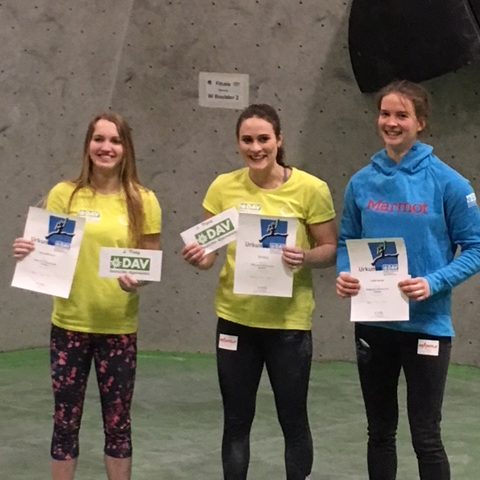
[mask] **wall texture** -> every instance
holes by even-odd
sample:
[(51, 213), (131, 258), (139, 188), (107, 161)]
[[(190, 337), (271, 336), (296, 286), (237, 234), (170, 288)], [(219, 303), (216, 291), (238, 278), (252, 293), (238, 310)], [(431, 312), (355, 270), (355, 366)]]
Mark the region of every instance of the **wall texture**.
[[(3, 226), (0, 232), (0, 244), (5, 253), (1, 259), (1, 316), (0, 351), (47, 344), (48, 338), (50, 298), (9, 287), (15, 262), (9, 256), (12, 239), (21, 234), (28, 206), (36, 204), (56, 181), (77, 175), (86, 123), (94, 113), (110, 108), (125, 115), (133, 127), (140, 172), (144, 183), (158, 193), (164, 216), (162, 282), (142, 290), (141, 348), (150, 349), (212, 352), (215, 323), (213, 299), (220, 261), (212, 271), (198, 272), (184, 263), (179, 254), (182, 245), (179, 232), (200, 221), (202, 214), (201, 201), (208, 185), (217, 174), (242, 166), (235, 146), (234, 127), (238, 111), (198, 107), (197, 91), (199, 71), (250, 74), (250, 101), (272, 103), (282, 116), (288, 162), (328, 181), (340, 215), (343, 191), (349, 176), (369, 161), (369, 156), (381, 146), (375, 134), (375, 106), (371, 96), (360, 93), (353, 76), (347, 46), (349, 2), (340, 0), (170, 0), (117, 0), (51, 1), (7, 0), (0, 3), (0, 49), (3, 110), (0, 119), (0, 141)], [(428, 142), (434, 143), (438, 155), (470, 179), (479, 193), (480, 65), (472, 65), (457, 72), (424, 83), (432, 93), (434, 108)], [(319, 359), (353, 359), (352, 328), (348, 321), (349, 302), (336, 299), (334, 291), (335, 270), (315, 271), (317, 306), (314, 321), (315, 356)], [(477, 327), (480, 286), (477, 277), (455, 290), (454, 314), (457, 333), (454, 352), (455, 362), (480, 365), (480, 331)]]

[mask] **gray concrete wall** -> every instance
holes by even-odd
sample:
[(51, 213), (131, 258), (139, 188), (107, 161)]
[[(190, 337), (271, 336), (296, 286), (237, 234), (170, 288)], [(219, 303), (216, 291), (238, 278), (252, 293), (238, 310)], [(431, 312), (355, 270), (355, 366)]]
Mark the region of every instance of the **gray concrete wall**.
[[(47, 344), (50, 298), (9, 287), (15, 262), (9, 256), (11, 240), (22, 232), (28, 206), (36, 203), (57, 180), (77, 175), (86, 121), (95, 113), (109, 107), (126, 115), (133, 127), (140, 172), (145, 184), (156, 191), (164, 213), (163, 238), (164, 262), (162, 282), (142, 290), (141, 347), (149, 349), (213, 352), (215, 320), (213, 298), (220, 263), (210, 272), (197, 272), (182, 261), (180, 232), (202, 219), (201, 199), (216, 174), (242, 166), (235, 145), (234, 126), (238, 111), (198, 107), (197, 91), (199, 71), (250, 74), (250, 101), (272, 103), (281, 112), (288, 162), (325, 179), (332, 189), (337, 210), (341, 214), (343, 190), (349, 177), (381, 146), (375, 132), (375, 108), (371, 96), (359, 93), (351, 68), (347, 44), (348, 2), (340, 0), (219, 0), (109, 0), (97, 1), (7, 0), (0, 4), (0, 53), (3, 109), (0, 117), (3, 227), (0, 232), (2, 285), (0, 351)], [(470, 179), (478, 193), (480, 184), (478, 161), (480, 112), (480, 65), (472, 65), (457, 72), (425, 83), (433, 95), (434, 110), (429, 141), (434, 144), (438, 155)], [(315, 356), (319, 359), (353, 359), (352, 328), (348, 321), (348, 302), (336, 299), (334, 291), (335, 270), (315, 271), (317, 307), (314, 319)], [(479, 288), (478, 276), (456, 290), (454, 312), (457, 335), (453, 357), (456, 362), (480, 365), (480, 331), (477, 327)]]

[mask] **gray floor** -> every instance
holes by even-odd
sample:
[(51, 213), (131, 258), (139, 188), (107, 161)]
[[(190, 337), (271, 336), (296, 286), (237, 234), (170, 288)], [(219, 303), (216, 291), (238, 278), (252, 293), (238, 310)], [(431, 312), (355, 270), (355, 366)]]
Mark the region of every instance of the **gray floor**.
[[(134, 435), (134, 480), (221, 479), (219, 450), (222, 418), (214, 358), (208, 355), (153, 353), (140, 353), (133, 415)], [(48, 354), (46, 350), (0, 353), (0, 478), (10, 480), (41, 480), (49, 478), (49, 445), (51, 429), (51, 397), (48, 368)], [(310, 391), (310, 415), (315, 447), (314, 480), (363, 480), (367, 478), (365, 463), (365, 422), (355, 366), (348, 363), (314, 363)], [(456, 480), (474, 480), (480, 477), (480, 368), (451, 366), (444, 409), (443, 432), (452, 467), (452, 478)], [(252, 454), (249, 479), (279, 480), (284, 478), (282, 436), (275, 416), (271, 391), (265, 378), (258, 394), (257, 413), (252, 433)], [(102, 429), (96, 386), (90, 383), (81, 434), (81, 454), (77, 476), (78, 480), (104, 479), (102, 460)], [(411, 480), (418, 478), (415, 458), (411, 448), (403, 407), (398, 439), (399, 461), (398, 480)], [(404, 404), (404, 387), (402, 383), (400, 393)]]

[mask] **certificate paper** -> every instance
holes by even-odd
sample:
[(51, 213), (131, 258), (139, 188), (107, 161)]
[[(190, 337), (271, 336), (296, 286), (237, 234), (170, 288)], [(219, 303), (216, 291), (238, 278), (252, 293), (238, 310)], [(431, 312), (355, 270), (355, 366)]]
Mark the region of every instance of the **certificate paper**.
[(285, 265), (282, 259), (282, 246), (294, 246), (296, 242), (297, 218), (290, 218), (268, 217), (254, 214), (240, 213), (237, 237), (234, 284), (233, 293), (254, 295), (288, 297), (292, 297), (293, 277), (293, 271)]
[(351, 298), (351, 322), (360, 321), (364, 322), (373, 321), (409, 321), (409, 305), (408, 298), (398, 289), (398, 282), (403, 279), (409, 278), (408, 269), (407, 253), (403, 239), (399, 238), (375, 239), (346, 240), (347, 248), (350, 261), (351, 275), (360, 281), (361, 287), (359, 294)]
[(36, 207), (30, 207), (28, 213), (23, 237), (33, 241), (36, 249), (17, 263), (11, 285), (15, 287), (64, 298), (68, 298), (70, 291), (83, 234), (85, 222), (83, 218), (74, 217), (50, 212)]
[(194, 226), (185, 231), (180, 234), (185, 244), (196, 242), (205, 248), (205, 253), (210, 253), (235, 240), (238, 223), (238, 211), (233, 207)]
[(123, 274), (128, 274), (140, 280), (151, 281), (161, 281), (162, 251), (158, 250), (110, 248), (102, 247), (100, 251), (99, 272), (99, 277), (116, 278)]

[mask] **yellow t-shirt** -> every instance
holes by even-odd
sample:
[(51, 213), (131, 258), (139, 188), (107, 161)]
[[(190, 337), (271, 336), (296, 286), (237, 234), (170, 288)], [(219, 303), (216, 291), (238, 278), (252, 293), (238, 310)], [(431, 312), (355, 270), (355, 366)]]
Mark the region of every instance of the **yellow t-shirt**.
[[(297, 246), (308, 249), (312, 247), (312, 242), (307, 229), (307, 225), (326, 222), (336, 217), (329, 188), (325, 182), (303, 171), (293, 168), (290, 178), (277, 189), (261, 189), (250, 179), (247, 167), (217, 177), (210, 186), (203, 202), (203, 207), (214, 215), (235, 206), (239, 212), (248, 212), (270, 216), (295, 217), (299, 220), (296, 242)], [(227, 248), (226, 260), (221, 272), (215, 302), (217, 316), (243, 325), (262, 328), (310, 330), (311, 326), (311, 317), (315, 305), (314, 300), (311, 271), (307, 268), (302, 268), (294, 274), (292, 298), (274, 297), (234, 294), (233, 287), (235, 262), (236, 242), (231, 242)]]
[[(98, 276), (100, 247), (113, 247), (124, 248), (129, 247), (128, 234), (128, 215), (123, 193), (103, 195), (88, 188), (80, 189), (75, 196), (69, 212), (67, 212), (68, 204), (74, 185), (69, 182), (61, 182), (50, 190), (47, 201), (47, 210), (56, 213), (69, 214), (86, 218), (86, 224), (69, 299), (55, 297), (51, 323), (57, 326), (69, 330), (89, 333), (112, 334), (124, 334), (136, 332), (138, 327), (138, 294), (124, 292), (120, 287), (117, 279), (101, 278)], [(155, 195), (151, 190), (141, 189), (145, 217), (144, 234), (158, 234), (161, 229), (161, 208)]]

